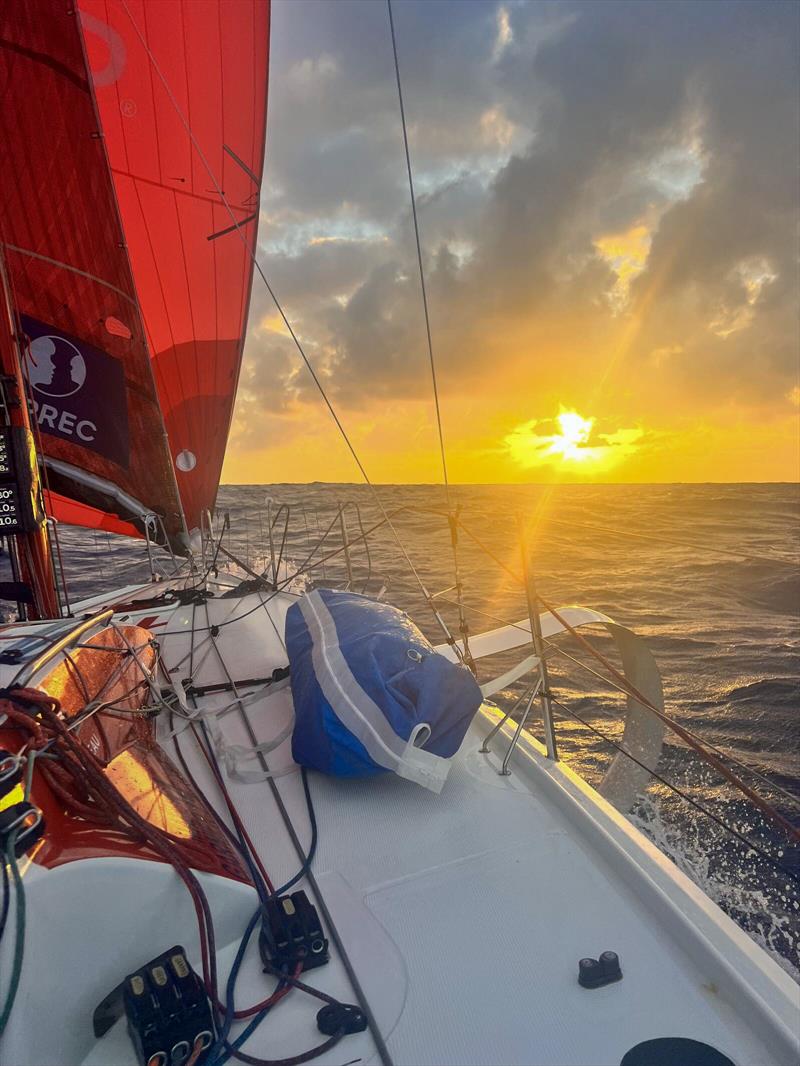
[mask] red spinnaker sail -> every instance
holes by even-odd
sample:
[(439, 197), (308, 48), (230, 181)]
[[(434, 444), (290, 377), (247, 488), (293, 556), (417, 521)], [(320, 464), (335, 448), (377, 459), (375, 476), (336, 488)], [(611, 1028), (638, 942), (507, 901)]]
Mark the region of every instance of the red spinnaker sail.
[(270, 0), (79, 0), (83, 33), (138, 296), (148, 336), (155, 379), (188, 526), (198, 527), (203, 510), (214, 505), (231, 418), (245, 333), (256, 241), (265, 134)]
[(108, 513), (106, 528), (124, 527), (147, 511), (160, 513), (171, 538), (182, 532), (180, 507), (106, 152), (89, 81), (78, 17), (72, 5), (59, 0), (9, 0), (0, 5), (0, 261), (15, 314), (15, 329), (26, 351), (23, 368), (29, 383), (56, 517), (70, 518), (60, 508), (59, 495)]

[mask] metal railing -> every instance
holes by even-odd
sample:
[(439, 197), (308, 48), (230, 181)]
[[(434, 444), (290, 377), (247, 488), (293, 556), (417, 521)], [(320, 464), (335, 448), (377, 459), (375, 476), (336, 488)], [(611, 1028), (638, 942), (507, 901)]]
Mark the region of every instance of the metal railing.
[(114, 613), (114, 608), (106, 608), (96, 614), (77, 622), (65, 631), (61, 630), (58, 637), (51, 642), (37, 657), (22, 666), (14, 678), (12, 686), (27, 687), (39, 672), (63, 651), (78, 641), (82, 635), (92, 629), (109, 621)]

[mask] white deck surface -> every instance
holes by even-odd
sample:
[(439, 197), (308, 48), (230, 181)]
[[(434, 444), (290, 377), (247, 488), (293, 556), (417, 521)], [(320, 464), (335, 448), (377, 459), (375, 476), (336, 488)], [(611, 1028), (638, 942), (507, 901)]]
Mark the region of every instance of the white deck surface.
[[(739, 1066), (790, 1065), (798, 1058), (775, 1026), (771, 1040), (754, 990), (760, 980), (791, 1026), (791, 1004), (798, 987), (683, 876), (591, 790), (551, 766), (528, 743), (514, 761), (512, 777), (498, 776), (498, 759), (477, 752), (488, 725), (481, 718), (469, 734), (440, 797), (391, 775), (363, 781), (311, 776), (319, 827), (319, 847), (313, 869), (396, 1064), (510, 1063), (574, 1066), (618, 1064), (626, 1050), (642, 1040), (671, 1035), (707, 1041)], [(266, 785), (233, 782), (231, 791), (275, 882), (290, 876), (298, 864)], [(252, 676), (254, 656), (268, 669), (287, 660), (274, 638), (268, 651), (262, 611), (221, 632), (221, 650), (234, 677)], [(578, 958), (608, 949), (620, 954), (623, 981), (591, 992), (577, 985)], [(260, 740), (274, 735), (292, 711), (288, 688), (248, 710)], [(302, 842), (308, 841), (308, 821), (298, 774), (279, 779), (278, 785)], [(367, 1057), (360, 1038), (350, 1037), (326, 1057), (332, 1064)], [(250, 1046), (274, 1055), (279, 1013)], [(194, 682), (221, 680), (217, 658), (210, 654)], [(275, 769), (291, 762), (288, 742), (269, 759)], [(232, 713), (224, 719), (234, 741), (247, 742)], [(307, 1040), (280, 1042), (281, 1054), (307, 1046)], [(286, 608), (274, 602), (278, 632)], [(228, 605), (211, 604), (212, 620)], [(498, 735), (493, 747), (503, 751), (507, 742)], [(192, 768), (204, 772), (197, 757)]]
[[(477, 753), (489, 719), (479, 716), (468, 735), (440, 797), (391, 775), (361, 781), (310, 776), (320, 835), (313, 871), (396, 1066), (436, 1064), (529, 1064), (533, 1066), (616, 1066), (633, 1044), (660, 1036), (684, 1036), (711, 1043), (739, 1066), (796, 1066), (799, 989), (784, 972), (621, 816), (567, 769), (547, 761), (532, 741), (524, 739), (512, 763), (512, 777), (498, 776), (498, 758)], [(99, 859), (81, 887), (77, 870), (71, 871), (74, 923), (105, 906), (116, 909), (94, 951), (100, 968), (120, 977), (181, 937), (192, 952), (192, 916), (184, 888), (162, 867), (157, 892), (136, 869), (158, 865)], [(261, 609), (220, 630), (219, 647), (234, 678), (261, 676), (287, 661), (279, 640), (289, 597), (271, 602), (272, 623)], [(291, 877), (299, 863), (267, 783), (230, 782), (230, 790), (275, 885)], [(314, 1025), (318, 1003), (294, 991), (263, 1024), (244, 1050), (272, 1059), (301, 1052), (322, 1040)], [(3, 1062), (69, 1062), (43, 1034), (26, 1048), (23, 1025), (43, 989), (29, 966)], [(242, 887), (218, 881), (212, 893), (224, 917), (219, 928), (221, 988), (238, 942), (238, 931), (257, 900)], [(577, 983), (578, 959), (610, 949), (620, 954), (624, 979), (601, 990), (583, 990)], [(288, 687), (247, 709), (259, 739), (274, 737), (292, 713)], [(317, 1062), (330, 1066), (380, 1061), (370, 1034), (348, 1037)], [(310, 836), (299, 773), (280, 778), (277, 785), (304, 847)], [(87, 1065), (133, 1063), (131, 1046), (121, 1024), (84, 1059)], [(308, 981), (350, 1003), (356, 998), (333, 944), (331, 963), (309, 975)], [(237, 1006), (258, 1001), (271, 989), (258, 964), (255, 936), (237, 990)], [(205, 632), (197, 632), (194, 683), (200, 685), (226, 680)], [(220, 799), (189, 733), (181, 738), (187, 761), (216, 806)], [(71, 991), (73, 1016), (85, 1026), (99, 996), (76, 985)], [(212, 623), (257, 604), (254, 596), (208, 604)], [(166, 664), (179, 661), (188, 649), (188, 635), (161, 639)], [(62, 869), (30, 873), (29, 909), (34, 912), (39, 881), (54, 884)], [(248, 743), (236, 710), (222, 719), (227, 740)], [(268, 758), (274, 770), (291, 764), (289, 741)], [(172, 634), (191, 618), (192, 608), (181, 608), (163, 628)], [(207, 625), (202, 606), (194, 614), (198, 631)], [(507, 741), (501, 733), (492, 744), (502, 755)], [(109, 869), (120, 892), (108, 893)], [(225, 693), (212, 699), (218, 707), (231, 700)], [(102, 972), (94, 984), (115, 984)]]

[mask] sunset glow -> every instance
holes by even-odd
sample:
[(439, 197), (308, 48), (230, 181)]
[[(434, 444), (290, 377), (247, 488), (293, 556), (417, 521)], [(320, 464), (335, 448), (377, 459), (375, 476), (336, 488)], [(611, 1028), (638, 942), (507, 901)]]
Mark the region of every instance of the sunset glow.
[[(796, 279), (798, 83), (791, 4), (694, 5), (676, 21), (671, 4), (510, 4), (501, 0), (433, 4), (409, 0), (396, 11), (399, 46), (411, 65), (406, 109), (448, 469), (452, 481), (491, 483), (534, 481), (794, 481), (800, 477), (800, 337)], [(273, 7), (269, 117), (258, 258), (371, 479), (377, 482), (435, 482), (441, 478), (435, 411), (393, 71), (377, 57), (386, 44), (386, 14), (380, 4), (275, 1)], [(266, 290), (257, 278), (225, 476), (228, 482), (357, 481), (361, 477)]]
[(556, 470), (572, 467), (572, 473), (590, 477), (595, 473), (612, 469), (637, 450), (645, 433), (640, 427), (619, 428), (611, 432), (595, 430), (595, 418), (586, 418), (575, 411), (562, 408), (553, 420), (531, 420), (517, 426), (505, 437), (504, 444), (512, 460), (523, 469), (546, 467)]

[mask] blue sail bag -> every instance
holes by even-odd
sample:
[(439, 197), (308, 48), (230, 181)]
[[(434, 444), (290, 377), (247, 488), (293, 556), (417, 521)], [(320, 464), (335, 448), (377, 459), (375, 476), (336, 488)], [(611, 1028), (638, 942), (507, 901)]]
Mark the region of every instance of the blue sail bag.
[(483, 697), (470, 670), (439, 655), (419, 630), (399, 609), (353, 593), (319, 589), (302, 596), (287, 612), (286, 639), (295, 712), (292, 751), (296, 763), (336, 776), (359, 777), (392, 772), (439, 793), (455, 755)]

